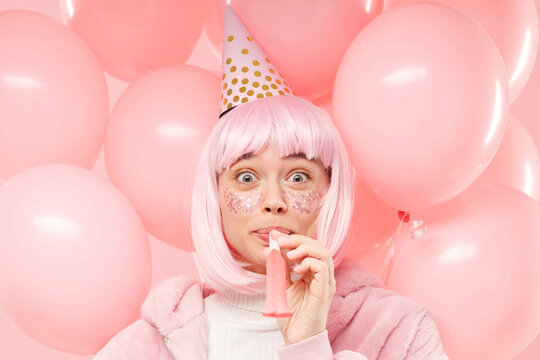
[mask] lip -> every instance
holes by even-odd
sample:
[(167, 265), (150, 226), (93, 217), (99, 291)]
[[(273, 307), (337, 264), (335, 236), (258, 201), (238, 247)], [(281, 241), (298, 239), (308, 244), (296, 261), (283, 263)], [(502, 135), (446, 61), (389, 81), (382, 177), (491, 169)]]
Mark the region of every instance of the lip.
[(276, 230), (282, 233), (289, 234), (293, 233), (291, 232), (293, 231), (284, 228), (278, 227), (269, 227), (271, 228), (267, 228), (259, 229), (253, 232), (258, 236), (258, 237), (267, 243), (269, 242), (269, 234), (272, 230)]

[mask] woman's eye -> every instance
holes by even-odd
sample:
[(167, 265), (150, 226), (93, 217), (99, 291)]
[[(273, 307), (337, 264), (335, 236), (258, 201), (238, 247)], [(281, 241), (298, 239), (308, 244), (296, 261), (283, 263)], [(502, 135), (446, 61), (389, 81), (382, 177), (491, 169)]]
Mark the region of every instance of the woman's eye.
[(246, 172), (242, 172), (238, 174), (236, 178), (239, 182), (244, 183), (251, 183), (255, 181), (256, 179), (256, 178), (252, 173)]
[(297, 172), (293, 174), (289, 177), (289, 178), (292, 182), (299, 183), (307, 181), (310, 178), (308, 174), (303, 172)]

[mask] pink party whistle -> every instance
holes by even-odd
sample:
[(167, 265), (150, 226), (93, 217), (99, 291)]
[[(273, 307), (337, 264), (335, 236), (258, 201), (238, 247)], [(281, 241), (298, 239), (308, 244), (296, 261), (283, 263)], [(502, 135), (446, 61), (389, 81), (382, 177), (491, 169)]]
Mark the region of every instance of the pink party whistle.
[(286, 290), (286, 275), (285, 266), (287, 266), (282, 256), (278, 242), (273, 239), (270, 233), (269, 240), (269, 246), (270, 250), (266, 264), (266, 299), (265, 308), (263, 312), (263, 316), (274, 317), (291, 317), (292, 313), (288, 306)]

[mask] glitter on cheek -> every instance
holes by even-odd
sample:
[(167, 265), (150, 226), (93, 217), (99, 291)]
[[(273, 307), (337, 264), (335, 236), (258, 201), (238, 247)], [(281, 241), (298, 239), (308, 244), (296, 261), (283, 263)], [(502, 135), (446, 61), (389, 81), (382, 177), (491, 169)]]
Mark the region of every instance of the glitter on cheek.
[(287, 192), (288, 201), (291, 205), (291, 207), (296, 209), (301, 212), (310, 213), (314, 211), (318, 207), (322, 206), (322, 191), (318, 188), (308, 193), (305, 193), (290, 191)]
[(263, 194), (249, 194), (245, 196), (238, 195), (238, 193), (231, 193), (227, 187), (224, 192), (224, 198), (229, 211), (239, 214), (240, 213), (246, 213), (251, 212), (255, 209), (259, 202)]

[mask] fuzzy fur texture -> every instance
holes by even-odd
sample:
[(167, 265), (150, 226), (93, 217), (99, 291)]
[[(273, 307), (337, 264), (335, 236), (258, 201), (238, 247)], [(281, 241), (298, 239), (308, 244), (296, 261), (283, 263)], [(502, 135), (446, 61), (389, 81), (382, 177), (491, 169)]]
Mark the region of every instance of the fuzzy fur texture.
[[(309, 339), (277, 349), (280, 360), (296, 360), (305, 358), (305, 354), (310, 354), (310, 360), (448, 360), (443, 348), (437, 325), (425, 306), (413, 300), (384, 288), (382, 282), (374, 275), (366, 271), (356, 260), (344, 259), (335, 272), (337, 289), (329, 312), (326, 331)], [(168, 337), (170, 346), (180, 359), (201, 360), (206, 359), (207, 347), (206, 318), (204, 314), (204, 298), (213, 292), (204, 284), (183, 274), (163, 280), (148, 295), (142, 307), (142, 318), (118, 333), (96, 356), (94, 360), (128, 359), (133, 360), (161, 360), (170, 358), (169, 351), (164, 343), (164, 338)], [(314, 349), (320, 349), (314, 354)]]

